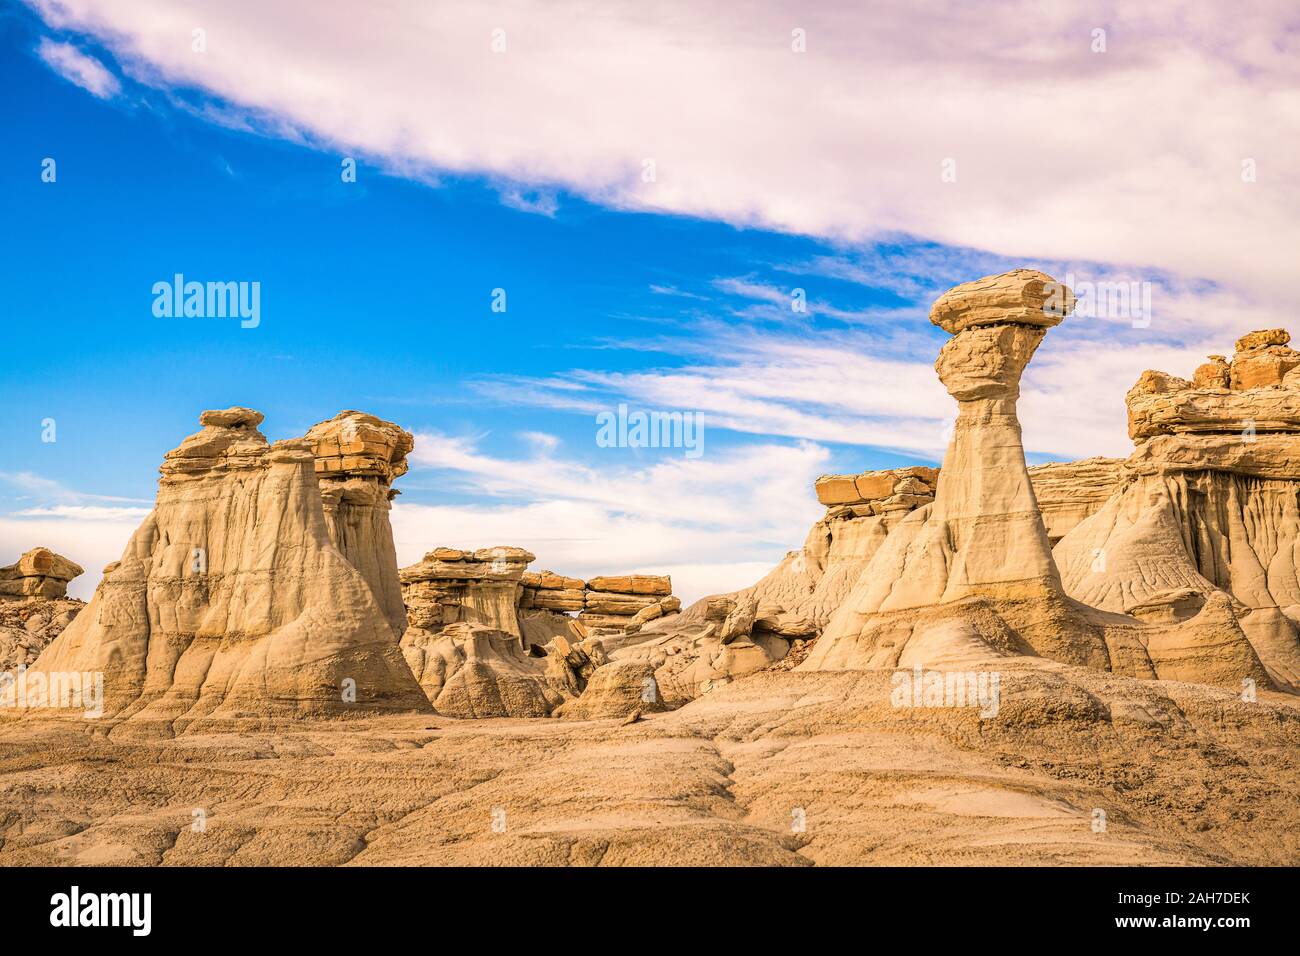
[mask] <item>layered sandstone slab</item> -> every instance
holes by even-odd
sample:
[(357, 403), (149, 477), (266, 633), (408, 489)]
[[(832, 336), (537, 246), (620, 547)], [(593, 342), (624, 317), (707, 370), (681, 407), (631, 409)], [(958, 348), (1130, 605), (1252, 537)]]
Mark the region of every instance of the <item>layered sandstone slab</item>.
[(402, 593), (410, 625), (434, 632), (449, 624), (463, 622), (476, 624), (512, 635), (518, 641), (522, 640), (517, 610), (522, 596), (522, 579), (526, 568), (536, 557), (524, 549), (506, 545), (475, 550), (440, 547), (429, 551), (421, 561), (400, 571)]
[(1058, 324), (1074, 309), (1075, 299), (1072, 291), (1046, 274), (1035, 270), (1017, 269), (1003, 274), (986, 277), (956, 286), (935, 302), (930, 313), (931, 322), (953, 336), (976, 327), (1011, 324), (1047, 329)]
[(72, 561), (46, 548), (38, 547), (23, 554), (15, 564), (0, 568), (0, 600), (56, 600), (65, 597), (69, 582), (83, 573), (83, 569)]
[(120, 561), (108, 567), (92, 601), (38, 658), (37, 671), (103, 672), (106, 713), (123, 718), (154, 719), (178, 731), (202, 719), (268, 715), (343, 714), (381, 710), (428, 710), (428, 704), (398, 651), (391, 629), (366, 580), (333, 544), (325, 517), (310, 443), (300, 439), (269, 443), (257, 428), (264, 416), (249, 408), (203, 412), (200, 429), (164, 457), (155, 507), (131, 539)]
[(632, 595), (668, 596), (672, 594), (671, 578), (667, 576), (636, 574), (627, 575), (599, 576), (589, 579), (584, 586), (589, 590), (599, 592), (615, 592)]
[(938, 479), (938, 469), (919, 466), (902, 468), (865, 472), (855, 475), (825, 475), (818, 478), (815, 484), (815, 491), (819, 502), (833, 509), (842, 509), (836, 513), (864, 517), (892, 512), (905, 512), (932, 502)]
[(394, 424), (357, 410), (343, 410), (331, 419), (313, 426), (305, 435), (315, 457), (314, 465), (331, 539), (347, 559), (362, 573), (394, 632), (394, 639), (399, 639), (407, 624), (390, 519), (390, 502), (398, 492), (391, 487), (393, 481), (408, 471), (407, 456), (414, 447), (413, 435)]

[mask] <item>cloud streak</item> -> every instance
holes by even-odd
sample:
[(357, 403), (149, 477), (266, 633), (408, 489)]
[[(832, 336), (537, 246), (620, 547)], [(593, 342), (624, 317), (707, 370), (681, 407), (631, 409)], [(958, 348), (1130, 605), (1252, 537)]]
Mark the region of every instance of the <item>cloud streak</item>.
[[(1015, 2), (993, 6), (946, 2), (895, 5), (755, 3), (739, 19), (733, 4), (679, 0), (642, 6), (554, 3), (395, 2), (363, 8), (325, 4), (283, 6), (248, 0), (179, 6), (135, 0), (28, 0), (52, 27), (93, 35), (140, 82), (209, 93), (249, 125), (373, 157), (406, 174), (449, 172), (570, 191), (613, 207), (679, 213), (852, 241), (899, 231), (1005, 255), (1115, 262), (1282, 291), (1289, 283), (1300, 235), (1295, 163), (1298, 26), (1285, 2), (1253, 4), (1247, 11), (1179, 1), (1145, 8)], [(548, 214), (550, 202), (523, 190), (502, 193)], [(191, 29), (206, 29), (206, 52), (191, 50)], [(806, 35), (806, 53), (792, 49), (795, 29)], [(1247, 160), (1256, 179), (1242, 180)]]
[(69, 81), (102, 99), (110, 99), (121, 91), (121, 82), (102, 63), (68, 43), (56, 42), (44, 37), (37, 48), (37, 55), (57, 73)]

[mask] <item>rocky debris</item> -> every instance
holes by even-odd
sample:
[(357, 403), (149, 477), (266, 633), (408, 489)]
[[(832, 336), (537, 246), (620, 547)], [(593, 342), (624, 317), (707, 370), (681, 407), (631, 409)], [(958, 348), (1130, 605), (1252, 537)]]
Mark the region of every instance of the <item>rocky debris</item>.
[(390, 485), (408, 470), (407, 457), (414, 447), (413, 435), (396, 425), (360, 411), (346, 410), (312, 427), (305, 436), (315, 457), (314, 466), (331, 540), (345, 557), (361, 572), (393, 629), (395, 641), (406, 629), (406, 617), (389, 514), (392, 500), (398, 492)]
[(785, 613), (771, 604), (761, 610), (752, 589), (735, 597), (712, 597), (700, 602), (687, 614), (666, 622), (653, 622), (640, 633), (627, 636), (609, 650), (613, 661), (642, 663), (650, 667), (665, 703), (676, 705), (695, 698), (736, 678), (761, 670), (782, 659), (790, 648), (790, 639), (780, 636), (759, 622), (771, 623)]
[(39, 656), (37, 671), (103, 672), (106, 714), (139, 722), (156, 721), (168, 732), (182, 731), (201, 721), (253, 716), (344, 715), (388, 710), (428, 710), (428, 704), (399, 651), (386, 618), (364, 576), (340, 552), (331, 539), (316, 476), (312, 444), (300, 438), (270, 444), (257, 428), (264, 416), (249, 408), (203, 412), (201, 428), (164, 457), (155, 508), (132, 537), (120, 561), (109, 567), (91, 603)]
[(546, 675), (552, 686), (566, 696), (575, 697), (583, 693), (594, 672), (610, 661), (600, 640), (588, 639), (575, 640), (563, 634), (556, 634), (547, 652)]
[(1078, 524), (1099, 509), (1122, 479), (1123, 459), (1095, 457), (1072, 462), (1056, 462), (1029, 466), (1027, 470), (1043, 520), (1050, 544), (1054, 545)]
[(815, 646), (817, 638), (797, 639), (792, 641), (787, 655), (778, 661), (769, 666), (768, 670), (783, 671), (793, 670), (804, 662)]
[(419, 563), (400, 569), (403, 602), (406, 606), (408, 626), (436, 632), (446, 625), (462, 622), (473, 623), (510, 634), (522, 645), (522, 634), (518, 613), (523, 593), (522, 581), (525, 570), (535, 556), (523, 549), (505, 545), (474, 550), (440, 547), (429, 551)]
[(46, 548), (38, 547), (23, 554), (15, 564), (0, 568), (0, 601), (13, 600), (55, 600), (65, 597), (69, 582), (83, 573), (83, 569), (72, 561)]
[(857, 475), (823, 475), (816, 480), (815, 489), (819, 502), (828, 506), (828, 518), (846, 516), (865, 517), (893, 512), (908, 512), (933, 501), (938, 479), (938, 469), (919, 466), (864, 472)]
[[(656, 665), (656, 676), (670, 702), (678, 703), (785, 659), (791, 645), (803, 646), (816, 635), (845, 597), (889, 532), (909, 513), (903, 510), (873, 512), (868, 508), (831, 504), (825, 517), (814, 525), (800, 550), (790, 552), (775, 569), (753, 586), (732, 594), (706, 597), (679, 614), (657, 614), (653, 606), (638, 613), (620, 635), (602, 638), (613, 659), (646, 659)], [(864, 473), (869, 477), (882, 477), (880, 493), (889, 498), (898, 484), (916, 480), (934, 488), (938, 469), (916, 467)], [(911, 492), (925, 491), (916, 485), (902, 484)], [(820, 499), (825, 503), (825, 489), (817, 487)]]
[(45, 647), (67, 627), (85, 606), (83, 601), (68, 598), (50, 599), (35, 597), (26, 600), (0, 602), (0, 673), (13, 672), (17, 667), (33, 664)]
[(566, 698), (551, 686), (544, 661), (525, 655), (516, 636), (474, 622), (463, 621), (450, 624), (435, 633), (410, 628), (402, 639), (401, 650), (426, 695), (439, 714), (461, 718), (512, 717), (545, 717)]

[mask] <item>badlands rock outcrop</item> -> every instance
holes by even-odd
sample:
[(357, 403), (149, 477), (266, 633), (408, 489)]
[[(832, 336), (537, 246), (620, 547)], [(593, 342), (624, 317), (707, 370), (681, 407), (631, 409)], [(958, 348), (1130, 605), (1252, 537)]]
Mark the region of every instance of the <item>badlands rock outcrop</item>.
[(203, 719), (342, 714), (388, 710), (428, 710), (427, 701), (398, 650), (394, 634), (364, 575), (335, 546), (326, 521), (311, 442), (299, 439), (269, 443), (257, 427), (264, 416), (246, 407), (203, 412), (200, 429), (164, 457), (155, 507), (131, 539), (120, 561), (109, 566), (91, 602), (41, 655), (33, 669), (42, 672), (102, 672), (106, 713), (121, 718), (158, 721), (180, 731)]
[[(500, 716), (544, 716), (565, 701), (583, 694), (595, 669), (608, 662), (599, 638), (635, 633), (646, 622), (678, 612), (680, 601), (671, 594), (671, 580), (665, 577), (637, 574), (599, 577), (586, 581), (546, 571), (526, 571), (535, 556), (524, 549), (503, 546), (470, 550), (440, 547), (428, 552), (422, 561), (400, 571), (409, 623), (400, 648), (437, 712), (451, 715)], [(462, 666), (472, 665), (472, 681), (457, 677)], [(597, 695), (608, 696), (612, 693), (605, 684), (597, 686)], [(501, 686), (489, 690), (495, 679)]]
[(586, 581), (557, 574), (551, 571), (525, 572), (520, 611), (536, 610), (576, 614), (583, 633), (615, 634), (634, 633), (647, 622), (678, 612), (681, 601), (673, 595), (670, 577), (639, 574), (599, 576)]
[(1227, 607), (1275, 683), (1290, 690), (1300, 689), (1300, 487), (1300, 372), (1300, 354), (1288, 347), (1289, 334), (1276, 328), (1242, 336), (1230, 364), (1215, 355), (1188, 380), (1155, 371), (1145, 371), (1128, 394), (1129, 433), (1136, 448), (1123, 464), (1121, 482), (1095, 514), (1078, 525), (1056, 545), (1055, 555), (1068, 591), (1079, 600), (1104, 610), (1184, 619), (1205, 607)]
[(447, 624), (462, 622), (473, 623), (509, 634), (518, 642), (522, 641), (517, 609), (522, 595), (521, 582), (524, 571), (535, 556), (522, 548), (499, 546), (474, 550), (439, 547), (428, 552), (419, 563), (401, 569), (400, 576), (403, 599), (407, 608), (408, 626), (435, 633)]
[(405, 631), (406, 617), (390, 519), (390, 503), (398, 492), (391, 487), (394, 480), (407, 472), (406, 457), (414, 447), (413, 435), (398, 426), (362, 412), (347, 409), (310, 429), (305, 436), (315, 457), (314, 465), (330, 536), (338, 550), (360, 571), (398, 639)]
[(583, 611), (578, 616), (579, 622), (595, 633), (614, 632), (633, 633), (646, 623), (677, 612), (680, 608), (680, 600), (673, 595), (670, 576), (632, 575), (600, 576), (588, 580), (585, 585)]
[(11, 600), (57, 600), (65, 597), (68, 583), (83, 573), (83, 569), (72, 561), (46, 548), (38, 547), (23, 554), (15, 564), (0, 568), (0, 601)]
[(738, 592), (703, 599), (678, 615), (648, 622), (625, 639), (606, 640), (612, 659), (649, 662), (666, 698), (675, 703), (690, 700), (719, 686), (784, 660), (793, 648), (814, 639), (848, 593), (889, 533), (909, 512), (932, 501), (938, 474), (937, 469), (918, 466), (848, 475), (821, 476), (813, 490), (828, 512), (811, 529), (801, 550), (789, 552), (780, 564), (754, 585)]
[(934, 502), (909, 514), (887, 538), (831, 620), (804, 667), (908, 666), (963, 654), (1036, 653), (1072, 663), (1103, 667), (1108, 664), (1106, 644), (1099, 631), (1074, 616), (1064, 593), (1026, 467), (1016, 411), (1020, 376), (1047, 332), (1072, 309), (1074, 296), (1043, 273), (1020, 270), (955, 287), (939, 299), (931, 310), (931, 321), (953, 335), (941, 351), (935, 370), (958, 405), (958, 415)]
[[(670, 622), (651, 622), (640, 633), (605, 643), (612, 659), (650, 662), (669, 700), (684, 701), (758, 669), (784, 667), (793, 647), (803, 670), (956, 665), (1013, 656), (1038, 656), (1140, 678), (1180, 679), (1239, 686), (1244, 679), (1272, 684), (1238, 621), (1241, 604), (1225, 594), (1209, 601), (1166, 587), (1120, 606), (1092, 605), (1064, 583), (1051, 548), (1095, 518), (1127, 479), (1129, 463), (1104, 458), (1026, 468), (1016, 409), (1021, 374), (1048, 331), (1072, 310), (1073, 294), (1042, 273), (1019, 270), (956, 287), (937, 301), (930, 318), (952, 335), (935, 367), (958, 406), (958, 417), (942, 469), (911, 468), (818, 479), (816, 493), (829, 510), (805, 543), (753, 588), (699, 602)], [(1274, 349), (1280, 348), (1275, 336), (1253, 349)], [(1291, 370), (1280, 360), (1278, 375)]]
[[(1025, 653), (1135, 677), (1187, 680), (1238, 686), (1244, 681), (1270, 682), (1257, 654), (1240, 627), (1232, 601), (1224, 594), (1184, 615), (1159, 607), (1161, 598), (1185, 609), (1189, 598), (1168, 588), (1149, 589), (1137, 601), (1098, 603), (1061, 578), (1025, 462), (1016, 410), (1020, 375), (1044, 337), (1071, 310), (1073, 295), (1043, 274), (1020, 270), (953, 288), (935, 303), (930, 320), (953, 335), (941, 352), (935, 369), (960, 408), (934, 503), (911, 513), (885, 541), (827, 627), (802, 668), (949, 666)], [(1064, 536), (1056, 551), (1074, 555), (1067, 580), (1075, 586), (1081, 573), (1078, 548), (1067, 541), (1083, 539), (1110, 509), (1113, 496)], [(1112, 465), (1093, 461), (1044, 475), (1044, 485), (1075, 482), (1082, 473), (1109, 484), (1115, 480)], [(1095, 499), (1073, 510), (1057, 506), (1054, 517), (1064, 525), (1095, 506)]]
[(452, 622), (434, 633), (411, 627), (403, 639), (402, 651), (421, 687), (437, 712), (447, 716), (470, 718), (497, 717), (544, 717), (567, 698), (561, 686), (553, 687), (542, 661), (524, 654), (517, 636), (472, 622)]

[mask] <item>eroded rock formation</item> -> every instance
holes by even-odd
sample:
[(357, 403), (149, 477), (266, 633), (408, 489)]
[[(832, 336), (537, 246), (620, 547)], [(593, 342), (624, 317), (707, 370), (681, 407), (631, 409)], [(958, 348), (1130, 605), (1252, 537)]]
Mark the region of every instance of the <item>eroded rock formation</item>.
[(825, 475), (818, 478), (815, 484), (815, 491), (819, 502), (828, 506), (828, 518), (847, 516), (866, 517), (896, 512), (907, 512), (933, 501), (938, 478), (938, 469), (920, 466), (866, 472), (856, 475)]
[(390, 519), (390, 502), (398, 492), (390, 486), (394, 480), (407, 472), (406, 457), (414, 447), (413, 435), (398, 426), (362, 412), (347, 409), (310, 429), (305, 436), (315, 457), (314, 465), (331, 539), (343, 555), (362, 573), (398, 639), (407, 624)]
[(1300, 354), (1286, 346), (1290, 335), (1276, 328), (1241, 337), (1231, 364), (1218, 355), (1197, 370), (1192, 381), (1153, 371), (1144, 372), (1128, 395), (1129, 432), (1136, 448), (1123, 465), (1120, 484), (1095, 514), (1062, 538), (1054, 552), (1068, 591), (1081, 601), (1106, 610), (1180, 620), (1198, 613), (1203, 606), (1228, 606), (1276, 684), (1291, 689), (1300, 688), (1300, 513), (1300, 374)]
[(30, 550), (22, 555), (15, 564), (0, 568), (0, 600), (56, 600), (65, 597), (68, 583), (83, 573), (83, 569), (72, 561), (46, 548), (40, 547)]
[(403, 599), (407, 608), (409, 626), (435, 632), (446, 625), (460, 622), (473, 623), (509, 634), (517, 641), (522, 641), (517, 609), (522, 596), (521, 582), (524, 571), (535, 556), (521, 548), (500, 546), (473, 550), (440, 547), (428, 552), (420, 562), (402, 569), (400, 573)]
[[(584, 693), (595, 670), (609, 661), (598, 638), (633, 634), (646, 622), (678, 612), (680, 601), (672, 595), (670, 578), (647, 575), (604, 576), (585, 581), (548, 571), (530, 572), (525, 569), (536, 557), (521, 548), (493, 547), (473, 551), (441, 547), (427, 553), (422, 561), (400, 571), (409, 624), (401, 643), (403, 653), (438, 712), (459, 716), (530, 716), (541, 707), (544, 713)], [(455, 677), (467, 662), (474, 661), (474, 679), (467, 685)], [(503, 689), (486, 690), (497, 675)], [(532, 691), (523, 692), (521, 681), (533, 685)], [(507, 710), (491, 714), (495, 702)]]
[(1072, 309), (1073, 297), (1042, 273), (1018, 270), (956, 287), (935, 302), (930, 320), (953, 335), (941, 351), (935, 370), (958, 405), (958, 415), (933, 504), (910, 513), (889, 535), (830, 622), (804, 667), (897, 666), (918, 655), (928, 661), (957, 648), (1028, 651), (1079, 664), (1107, 666), (1105, 639), (1089, 625), (1072, 619), (1025, 464), (1016, 409), (1020, 376), (1047, 332)]
[(264, 416), (246, 407), (203, 412), (200, 429), (164, 457), (155, 507), (131, 539), (120, 561), (108, 567), (92, 601), (41, 655), (35, 669), (44, 672), (103, 672), (106, 714), (162, 722), (178, 730), (204, 718), (351, 713), (380, 710), (428, 710), (428, 703), (399, 652), (392, 630), (367, 581), (332, 542), (316, 476), (312, 445), (303, 438), (269, 443), (257, 427)]
[[(1189, 680), (1238, 686), (1245, 680), (1270, 681), (1238, 621), (1243, 605), (1225, 592), (1209, 601), (1187, 586), (1186, 576), (1128, 602), (1090, 606), (1063, 579), (1051, 549), (1105, 513), (1115, 492), (1127, 484), (1133, 463), (1104, 458), (1026, 468), (1016, 409), (1020, 376), (1047, 332), (1071, 311), (1074, 296), (1042, 273), (1020, 270), (956, 287), (937, 301), (930, 318), (951, 334), (935, 369), (958, 405), (958, 417), (942, 470), (915, 468), (818, 479), (817, 495), (829, 510), (805, 543), (752, 589), (700, 601), (671, 622), (649, 624), (641, 633), (605, 643), (613, 659), (650, 662), (668, 699), (688, 699), (753, 670), (784, 667), (793, 647), (806, 670), (925, 666), (948, 667), (1010, 656), (1042, 656), (1135, 677)], [(1276, 332), (1246, 346), (1257, 378), (1265, 366), (1284, 378), (1292, 368)], [(1231, 368), (1214, 372), (1214, 381), (1232, 382)]]
[(1099, 509), (1118, 485), (1122, 472), (1123, 459), (1097, 457), (1071, 462), (1055, 462), (1030, 466), (1027, 470), (1042, 516), (1049, 541), (1053, 546), (1076, 526)]

